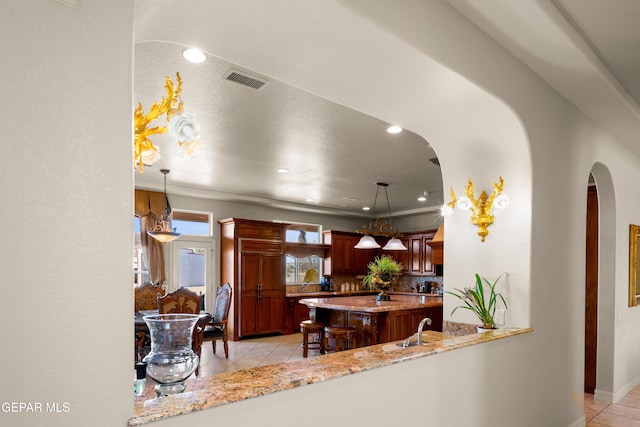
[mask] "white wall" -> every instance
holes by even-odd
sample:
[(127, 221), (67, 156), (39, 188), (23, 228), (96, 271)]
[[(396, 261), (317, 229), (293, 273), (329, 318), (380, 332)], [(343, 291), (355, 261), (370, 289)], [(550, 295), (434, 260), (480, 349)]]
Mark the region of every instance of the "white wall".
[[(3, 2), (0, 23), (2, 29), (0, 77), (3, 93), (0, 114), (3, 141), (0, 145), (0, 212), (3, 231), (0, 247), (2, 291), (0, 317), (2, 348), (0, 355), (0, 403), (41, 404), (42, 412), (22, 413), (0, 412), (0, 426), (49, 426), (124, 425), (131, 414), (132, 344), (131, 336), (133, 297), (131, 285), (133, 184), (132, 157), (132, 1), (120, 0), (107, 2), (84, 0), (79, 10), (52, 1)], [(62, 412), (46, 413), (46, 403), (51, 405)]]
[[(601, 131), (524, 66), (445, 3), (406, 0), (400, 8), (394, 3), (355, 1), (298, 2), (293, 6), (271, 1), (268, 7), (253, 1), (234, 7), (215, 9), (221, 22), (239, 15), (252, 24), (250, 35), (221, 25), (219, 36), (208, 46), (209, 51), (244, 66), (384, 120), (400, 124), (426, 138), (436, 150), (443, 166), (444, 188), (453, 185), (458, 192), (469, 177), (480, 189), (489, 187), (502, 174), (513, 204), (492, 224), (487, 242), (481, 244), (464, 218), (448, 218), (445, 247), (447, 285), (464, 284), (475, 270), (494, 277), (505, 269), (510, 274), (507, 295), (510, 305), (506, 319), (512, 324), (533, 326), (537, 332), (516, 342), (508, 341), (497, 345), (498, 349), (473, 349), (461, 355), (458, 366), (494, 368), (491, 375), (481, 378), (479, 389), (465, 383), (465, 390), (447, 394), (448, 400), (442, 405), (421, 404), (431, 416), (447, 418), (447, 425), (465, 425), (469, 421), (459, 409), (461, 399), (470, 414), (500, 413), (493, 425), (579, 425), (582, 415), (584, 320), (584, 280), (586, 181), (592, 165), (598, 160), (616, 172), (620, 164), (613, 154), (622, 150), (620, 144)], [(417, 368), (430, 374), (427, 380), (409, 380), (401, 385), (406, 392), (388, 398), (390, 407), (400, 405), (428, 384), (431, 389), (445, 390), (452, 384), (464, 384), (469, 372), (451, 369), (439, 376), (429, 370), (427, 360)], [(625, 256), (616, 258), (616, 301), (627, 292), (618, 279), (626, 275), (626, 234), (618, 231), (616, 246)], [(614, 367), (619, 383), (633, 381), (637, 374), (633, 363), (627, 363), (624, 372)], [(300, 415), (288, 402), (289, 396), (270, 396), (269, 400), (285, 412)], [(637, 180), (637, 172), (624, 169), (612, 176), (617, 191), (623, 179)], [(614, 314), (623, 323), (616, 327), (616, 335), (638, 325), (624, 313)], [(450, 89), (453, 80), (456, 88), (438, 105), (431, 103), (441, 86)], [(632, 362), (618, 341), (614, 358)], [(371, 384), (356, 376), (343, 379), (342, 384), (352, 381), (365, 389)], [(478, 394), (491, 394), (494, 403), (474, 401)], [(391, 385), (383, 375), (376, 376), (380, 388)], [(296, 393), (321, 396), (320, 387)], [(352, 405), (364, 405), (371, 400), (354, 396)], [(436, 61), (460, 74), (452, 74), (429, 61)], [(362, 414), (345, 417), (345, 422), (358, 422)], [(337, 385), (332, 390), (339, 400), (342, 396)], [(410, 372), (410, 367), (401, 365), (393, 369)], [(475, 425), (488, 425), (488, 417)], [(210, 412), (217, 415), (227, 410), (217, 409)], [(261, 34), (257, 47), (253, 35)], [(441, 360), (440, 368), (448, 366), (448, 361)], [(627, 154), (627, 162), (637, 162)]]

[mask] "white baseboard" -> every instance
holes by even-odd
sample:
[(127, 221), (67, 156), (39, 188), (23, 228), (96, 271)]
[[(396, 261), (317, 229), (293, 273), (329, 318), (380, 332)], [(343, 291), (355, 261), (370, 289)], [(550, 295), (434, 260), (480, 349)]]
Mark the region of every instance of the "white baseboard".
[(611, 404), (619, 401), (640, 384), (640, 376), (636, 376), (635, 378), (630, 381), (622, 387), (612, 393), (612, 392), (596, 389), (594, 392), (594, 399), (600, 401)]

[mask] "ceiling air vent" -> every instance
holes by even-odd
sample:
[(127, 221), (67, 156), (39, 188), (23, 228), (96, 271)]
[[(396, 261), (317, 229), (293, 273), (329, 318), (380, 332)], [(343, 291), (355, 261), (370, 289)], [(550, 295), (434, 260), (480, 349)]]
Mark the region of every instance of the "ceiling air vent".
[(436, 157), (429, 159), (434, 165), (440, 166), (439, 159)]
[(232, 81), (252, 88), (258, 90), (262, 89), (268, 82), (242, 72), (234, 70), (230, 70), (223, 76), (227, 80)]

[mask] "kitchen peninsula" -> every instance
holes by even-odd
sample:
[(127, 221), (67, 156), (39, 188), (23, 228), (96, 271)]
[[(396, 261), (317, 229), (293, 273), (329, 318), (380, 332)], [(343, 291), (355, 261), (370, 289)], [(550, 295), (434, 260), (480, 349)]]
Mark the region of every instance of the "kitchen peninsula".
[(365, 295), (329, 298), (310, 298), (302, 299), (298, 302), (310, 308), (310, 318), (326, 324), (337, 324), (348, 325), (356, 327), (356, 347), (360, 347), (404, 339), (416, 332), (418, 325), (423, 318), (428, 317), (432, 322), (426, 329), (442, 331), (443, 310), (442, 296), (432, 295), (404, 294), (391, 294), (391, 301), (376, 301), (376, 295)]

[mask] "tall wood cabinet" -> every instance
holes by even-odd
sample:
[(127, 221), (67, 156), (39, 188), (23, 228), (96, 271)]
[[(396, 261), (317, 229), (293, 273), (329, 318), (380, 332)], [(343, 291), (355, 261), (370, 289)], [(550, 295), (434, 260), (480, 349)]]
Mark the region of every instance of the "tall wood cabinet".
[(221, 228), (221, 283), (229, 282), (234, 290), (234, 296), (230, 311), (228, 324), (229, 334), (235, 340), (245, 337), (282, 331), (283, 313), (285, 293), (284, 276), (284, 257), (283, 253), (286, 224), (232, 218), (219, 221)]

